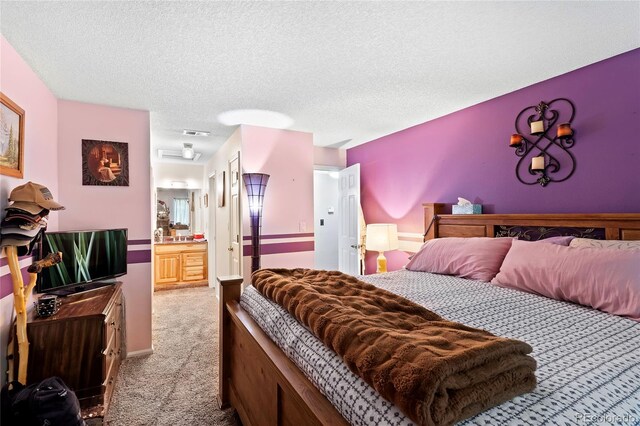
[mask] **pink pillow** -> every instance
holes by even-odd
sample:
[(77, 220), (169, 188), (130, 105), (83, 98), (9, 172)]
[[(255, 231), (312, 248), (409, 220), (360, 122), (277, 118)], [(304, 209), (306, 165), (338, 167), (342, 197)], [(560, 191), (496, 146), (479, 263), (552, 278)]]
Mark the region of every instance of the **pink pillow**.
[(544, 239), (538, 240), (532, 242), (541, 243), (546, 243), (555, 244), (563, 246), (569, 246), (571, 242), (576, 237), (572, 236), (553, 236), (555, 237), (551, 237)]
[(500, 266), (512, 243), (513, 238), (497, 238), (480, 237), (476, 238), (441, 238), (427, 241), (406, 266), (406, 270), (419, 271), (450, 275), (477, 280), (489, 281), (498, 273)]
[(514, 241), (497, 275), (491, 282), (504, 287), (509, 287), (545, 296), (559, 300), (563, 300), (589, 306), (607, 312), (640, 321), (640, 250), (631, 250), (576, 248), (550, 244), (546, 245), (520, 241)]

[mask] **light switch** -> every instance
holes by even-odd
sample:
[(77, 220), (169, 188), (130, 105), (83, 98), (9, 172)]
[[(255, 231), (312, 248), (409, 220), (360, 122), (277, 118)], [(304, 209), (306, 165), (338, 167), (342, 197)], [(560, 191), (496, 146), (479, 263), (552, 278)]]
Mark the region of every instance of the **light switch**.
[(324, 219), (320, 219), (320, 226), (324, 226)]

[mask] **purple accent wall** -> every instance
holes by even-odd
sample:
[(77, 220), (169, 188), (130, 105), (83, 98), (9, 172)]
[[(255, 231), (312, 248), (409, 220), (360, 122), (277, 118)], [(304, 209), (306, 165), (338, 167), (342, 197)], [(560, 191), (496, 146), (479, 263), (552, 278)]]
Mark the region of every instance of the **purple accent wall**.
[[(315, 245), (314, 241), (304, 241), (302, 242), (279, 243), (267, 244), (261, 244), (261, 255), (280, 254), (284, 253), (305, 252), (313, 252)], [(243, 256), (252, 256), (252, 245), (245, 245), (243, 248)]]
[[(13, 283), (10, 272), (6, 274), (1, 276), (0, 277), (0, 298), (3, 298), (13, 293)], [(23, 282), (26, 286), (30, 279), (30, 274), (27, 272), (28, 266), (24, 266), (26, 267), (21, 268), (21, 273), (23, 278)]]
[[(390, 222), (397, 223), (400, 232), (423, 232), (422, 202), (456, 203), (459, 196), (483, 204), (484, 213), (555, 213), (608, 212), (640, 212), (640, 48), (631, 51), (398, 132), (350, 149), (347, 153), (347, 165), (361, 163), (362, 206), (367, 223)], [(576, 115), (572, 126), (576, 131), (574, 153), (577, 165), (574, 175), (565, 182), (551, 183), (546, 187), (523, 185), (515, 176), (516, 156), (508, 144), (516, 116), (524, 107), (564, 96), (575, 103)], [(399, 268), (408, 260), (405, 253), (396, 251), (386, 253), (390, 270)], [(367, 272), (375, 270), (375, 256), (367, 255)]]
[(127, 253), (127, 263), (130, 264), (143, 263), (147, 263), (151, 262), (151, 250), (129, 250)]
[(130, 245), (142, 245), (151, 244), (151, 240), (149, 239), (141, 239), (137, 240), (128, 240), (127, 244)]
[[(291, 234), (279, 234), (267, 235), (263, 235), (259, 238), (263, 239), (275, 239), (294, 238), (313, 237), (316, 235), (313, 233), (295, 233)], [(249, 234), (250, 235), (245, 235), (243, 236), (243, 240), (251, 240), (251, 235)]]

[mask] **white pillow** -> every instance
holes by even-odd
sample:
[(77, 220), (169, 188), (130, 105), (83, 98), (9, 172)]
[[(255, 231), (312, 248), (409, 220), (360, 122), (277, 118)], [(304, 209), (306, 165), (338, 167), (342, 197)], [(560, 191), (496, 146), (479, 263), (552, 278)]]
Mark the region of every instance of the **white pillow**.
[(636, 249), (640, 249), (640, 240), (599, 240), (584, 238), (574, 238), (569, 245), (570, 247), (583, 248), (595, 248), (618, 249), (629, 250)]

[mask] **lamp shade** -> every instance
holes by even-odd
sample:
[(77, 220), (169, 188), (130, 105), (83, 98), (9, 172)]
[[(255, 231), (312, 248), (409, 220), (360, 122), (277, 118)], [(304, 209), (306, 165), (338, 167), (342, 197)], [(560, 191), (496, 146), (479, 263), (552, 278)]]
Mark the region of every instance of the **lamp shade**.
[(243, 178), (248, 198), (248, 202), (250, 215), (260, 215), (262, 210), (264, 196), (270, 175), (259, 173), (244, 173)]
[(382, 252), (392, 250), (398, 249), (399, 243), (398, 244), (397, 224), (368, 224), (366, 231), (366, 249), (369, 250)]

